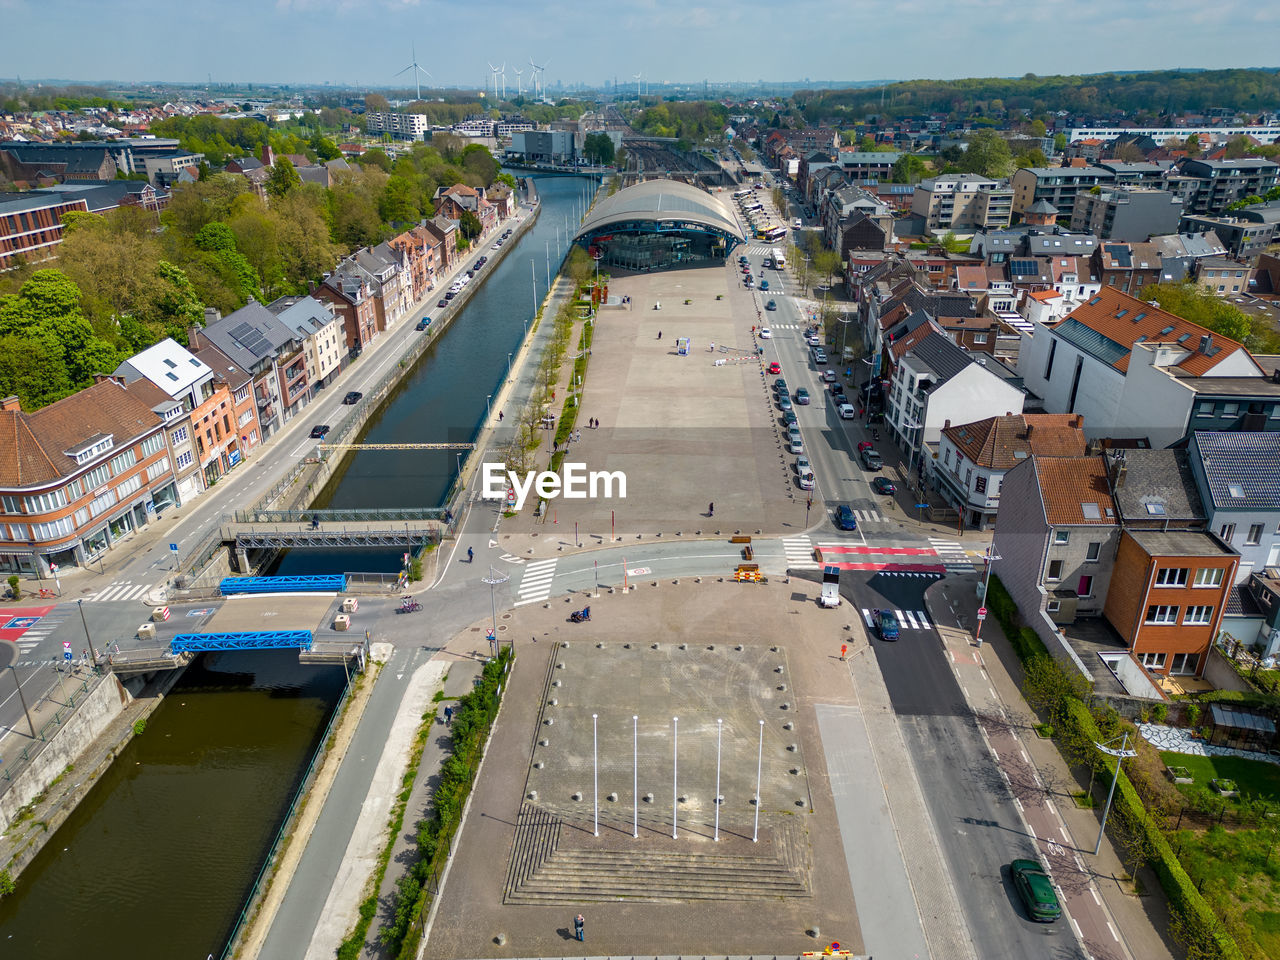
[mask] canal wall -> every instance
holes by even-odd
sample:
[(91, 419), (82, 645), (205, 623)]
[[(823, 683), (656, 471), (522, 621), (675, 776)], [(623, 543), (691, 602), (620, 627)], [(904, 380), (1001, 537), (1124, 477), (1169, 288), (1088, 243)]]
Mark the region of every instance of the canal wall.
[(77, 705), (72, 715), (0, 797), (0, 870), (7, 870), (14, 879), (31, 862), (136, 733), (135, 724), (151, 715), (184, 670), (177, 669), (165, 672), (144, 686), (135, 697), (113, 673), (97, 677), (86, 698)]
[[(367, 423), (389, 403), (407, 375), (413, 372), (419, 359), (449, 328), (468, 302), (487, 282), (496, 267), (539, 218), (542, 206), (538, 202), (513, 228), (512, 236), (496, 251), (492, 251), (481, 273), (450, 302), (451, 306), (419, 338), (412, 340), (395, 367), (359, 401), (341, 429), (329, 435), (324, 442), (337, 443), (352, 440), (361, 435)], [(356, 451), (347, 452), (324, 459), (309, 458), (290, 474), (289, 483), (254, 505), (254, 509), (293, 510), (322, 506), (329, 487), (339, 480)], [(477, 243), (491, 243), (495, 233)], [(412, 315), (401, 322), (411, 322)]]

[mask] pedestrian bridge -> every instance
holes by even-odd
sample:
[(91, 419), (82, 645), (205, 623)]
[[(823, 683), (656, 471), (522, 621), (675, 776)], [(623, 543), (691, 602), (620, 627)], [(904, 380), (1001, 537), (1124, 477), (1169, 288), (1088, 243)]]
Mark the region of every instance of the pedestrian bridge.
[(267, 510), (239, 511), (222, 528), (222, 540), (235, 542), (237, 549), (281, 548), (286, 549), (379, 547), (416, 547), (440, 542), (451, 518), (445, 508), (373, 510), (371, 509)]

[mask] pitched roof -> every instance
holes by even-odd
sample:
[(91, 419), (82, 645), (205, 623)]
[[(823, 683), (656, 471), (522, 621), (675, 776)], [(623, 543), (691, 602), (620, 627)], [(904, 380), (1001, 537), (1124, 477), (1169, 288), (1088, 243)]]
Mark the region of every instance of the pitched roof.
[(68, 452), (84, 447), (90, 440), (110, 435), (115, 439), (114, 452), (118, 452), (129, 442), (157, 427), (162, 421), (144, 399), (115, 380), (107, 379), (30, 414), (17, 409), (0, 411), (0, 486), (12, 488), (29, 487), (52, 483), (82, 468)]
[(1189, 464), (1189, 455), (1185, 449), (1128, 449), (1112, 454), (1124, 463), (1124, 480), (1117, 479), (1113, 486), (1113, 495), (1122, 516), (1131, 521), (1200, 521), (1204, 519), (1203, 507)]
[[(1204, 375), (1225, 358), (1244, 348), (1240, 344), (1111, 287), (1103, 287), (1096, 295), (1070, 313), (1054, 330), (1054, 334), (1062, 337), (1121, 372), (1127, 371), (1133, 346), (1137, 341), (1167, 343), (1181, 348), (1187, 352), (1175, 365), (1192, 376)], [(1206, 349), (1201, 348), (1201, 337), (1211, 336)]]
[(157, 385), (172, 397), (182, 393), (200, 381), (208, 378), (211, 372), (210, 368), (171, 338), (167, 338), (122, 362), (115, 371), (116, 375), (123, 376), (128, 383), (141, 377)]
[(1067, 457), (1037, 457), (1033, 461), (1047, 523), (1054, 525), (1116, 525), (1115, 505), (1111, 495), (1105, 458), (1101, 456)]
[(927, 392), (931, 392), (975, 362), (969, 355), (935, 327), (928, 325), (930, 332), (917, 343), (912, 351), (914, 359), (918, 362), (912, 366), (924, 366), (934, 375), (934, 381)]
[(1006, 471), (1031, 456), (1076, 457), (1085, 455), (1086, 441), (1077, 414), (1015, 414), (1009, 416), (993, 417), (972, 423), (944, 428), (942, 432), (973, 464)]
[(1209, 496), (1216, 508), (1275, 510), (1280, 509), (1280, 476), (1274, 466), (1280, 459), (1280, 433), (1258, 432), (1195, 432), (1193, 447), (1206, 476)]

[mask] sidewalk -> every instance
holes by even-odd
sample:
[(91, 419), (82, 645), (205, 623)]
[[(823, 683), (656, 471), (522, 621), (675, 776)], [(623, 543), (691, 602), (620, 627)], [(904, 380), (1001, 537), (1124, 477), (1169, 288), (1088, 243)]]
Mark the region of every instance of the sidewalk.
[[(940, 580), (926, 591), (926, 605), (937, 626), (952, 667), (1014, 797), (1051, 870), (1078, 938), (1092, 957), (1169, 960), (1182, 954), (1169, 938), (1167, 903), (1154, 874), (1148, 866), (1138, 872), (1142, 896), (1135, 895), (1124, 864), (1109, 837), (1104, 839), (1099, 856), (1092, 854), (1098, 835), (1102, 808), (1080, 809), (1069, 794), (1082, 788), (1052, 741), (1037, 737), (1031, 727), (1038, 721), (1021, 696), (1022, 666), (996, 621), (988, 617), (982, 625), (982, 646), (974, 644), (980, 575), (974, 574)], [(1065, 845), (1052, 839), (1060, 831)]]

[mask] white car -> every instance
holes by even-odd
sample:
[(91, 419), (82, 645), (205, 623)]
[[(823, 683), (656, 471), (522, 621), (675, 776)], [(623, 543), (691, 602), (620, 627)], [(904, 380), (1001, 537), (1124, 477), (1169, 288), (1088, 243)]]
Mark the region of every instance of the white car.
[(852, 405), (848, 403), (843, 403), (839, 405), (838, 410), (839, 416), (843, 419), (854, 419), (856, 415), (856, 411)]
[(804, 449), (801, 436), (798, 433), (791, 435), (789, 442), (789, 449), (792, 454), (802, 454)]
[(795, 229), (801, 229), (803, 225), (801, 218), (795, 218), (793, 221), (793, 225)]
[(810, 334), (806, 336), (806, 343), (811, 346), (820, 346), (822, 342), (820, 335), (816, 334)]
[(771, 339), (771, 332), (770, 328), (762, 327), (758, 332), (758, 336), (762, 339)]

